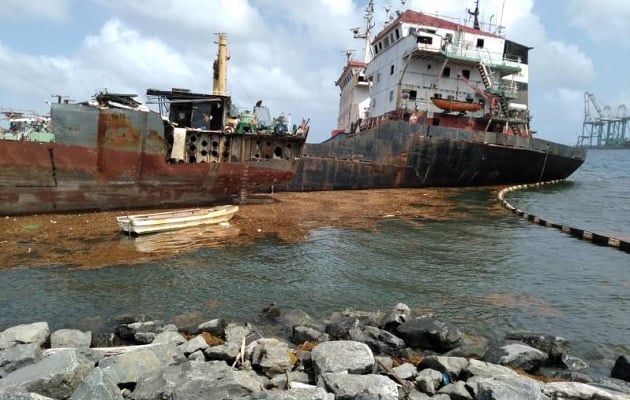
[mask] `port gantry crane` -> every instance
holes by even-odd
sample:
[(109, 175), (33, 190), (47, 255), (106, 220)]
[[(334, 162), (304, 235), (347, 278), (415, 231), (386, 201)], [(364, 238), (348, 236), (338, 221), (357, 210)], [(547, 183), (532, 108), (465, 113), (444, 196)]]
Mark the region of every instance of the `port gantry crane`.
[(626, 129), (630, 120), (630, 116), (625, 105), (620, 105), (614, 113), (611, 107), (607, 105), (602, 107), (597, 100), (594, 94), (585, 91), (584, 96), (584, 108), (585, 112), (582, 133), (578, 137), (577, 147), (604, 148), (614, 148), (628, 146), (630, 145), (630, 135), (626, 135)]

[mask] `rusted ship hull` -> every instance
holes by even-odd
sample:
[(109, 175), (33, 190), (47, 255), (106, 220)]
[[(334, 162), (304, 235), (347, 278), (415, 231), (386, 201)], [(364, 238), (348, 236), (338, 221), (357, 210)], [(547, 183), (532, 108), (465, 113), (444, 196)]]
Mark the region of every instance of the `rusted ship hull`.
[[(119, 109), (105, 109), (79, 104), (53, 105), (52, 122), (56, 141), (48, 143), (27, 141), (3, 140), (0, 144), (0, 215), (6, 215), (95, 210), (132, 209), (136, 208), (205, 206), (241, 194), (243, 190), (250, 192), (267, 190), (274, 184), (291, 180), (298, 165), (298, 158), (304, 138), (266, 136), (195, 132), (197, 157), (208, 157), (206, 161), (174, 163), (168, 160), (169, 142), (165, 130), (165, 123), (158, 113)], [(214, 152), (221, 160), (212, 160)]]
[(307, 144), (294, 180), (288, 184), (276, 186), (279, 190), (296, 191), (343, 190), (352, 189), (434, 187), (454, 187), (529, 183), (548, 180), (568, 178), (585, 160), (585, 152), (581, 149), (543, 140), (489, 132), (464, 131), (460, 129), (431, 126), (429, 136), (426, 125), (408, 123), (400, 121), (391, 121), (354, 135), (340, 134), (320, 144)]

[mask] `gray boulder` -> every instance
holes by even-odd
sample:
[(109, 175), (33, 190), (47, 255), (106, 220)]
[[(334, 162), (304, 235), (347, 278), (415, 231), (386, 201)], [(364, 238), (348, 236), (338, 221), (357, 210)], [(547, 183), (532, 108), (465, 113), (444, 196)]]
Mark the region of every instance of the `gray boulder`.
[(480, 400), (546, 400), (547, 398), (543, 396), (541, 384), (533, 379), (522, 376), (515, 376), (511, 377), (505, 376), (497, 376), (499, 377), (481, 379), (477, 381), (473, 388), (471, 385), (475, 399)]
[(571, 349), (571, 344), (566, 338), (550, 335), (545, 335), (522, 331), (517, 331), (506, 334), (506, 340), (513, 340), (522, 342), (547, 354), (550, 361), (556, 364), (562, 362), (562, 357), (570, 353)]
[(396, 328), (407, 321), (411, 318), (411, 310), (405, 303), (399, 303), (391, 309), (385, 312), (379, 324), (380, 327), (388, 331), (395, 331)]
[(202, 332), (207, 332), (217, 337), (224, 338), (225, 336), (225, 329), (229, 323), (224, 319), (212, 319), (214, 320), (207, 321), (199, 324), (198, 329)]
[(434, 395), (439, 388), (443, 385), (443, 377), (442, 372), (429, 368), (419, 371), (415, 379), (415, 385), (423, 392), (430, 395)]
[(50, 348), (62, 348), (66, 347), (75, 348), (90, 348), (92, 340), (92, 335), (90, 331), (86, 332), (74, 329), (61, 329), (53, 332), (50, 336)]
[(617, 359), (611, 371), (611, 377), (619, 379), (630, 382), (630, 356), (624, 355), (620, 355)]
[(5, 391), (0, 391), (0, 400), (57, 400), (52, 398), (35, 393), (19, 388), (11, 388)]
[(277, 375), (286, 373), (291, 370), (292, 365), (289, 348), (287, 344), (274, 339), (260, 339), (250, 344), (251, 354), (250, 358), (252, 366), (263, 372), (267, 377), (271, 378)]
[(460, 345), (461, 341), (461, 332), (455, 326), (450, 323), (442, 321), (430, 316), (422, 316), (408, 321), (397, 327), (395, 332), (397, 336), (401, 337), (410, 347), (436, 351), (436, 352), (443, 353), (453, 349)]
[(428, 368), (444, 373), (448, 376), (448, 381), (450, 382), (458, 380), (463, 369), (467, 367), (469, 363), (467, 359), (460, 357), (429, 356), (428, 356), (426, 356), (417, 367), (421, 370)]
[(287, 390), (277, 391), (271, 390), (254, 393), (248, 397), (248, 399), (255, 400), (335, 400), (335, 394), (326, 392), (322, 387), (306, 387), (304, 388), (292, 388)]
[(100, 361), (98, 367), (104, 369), (105, 373), (109, 374), (118, 385), (123, 385), (137, 382), (138, 378), (154, 370), (164, 366), (178, 363), (183, 359), (183, 355), (173, 343), (167, 344), (158, 344), (133, 350), (113, 356), (104, 358)]
[(307, 342), (321, 342), (329, 340), (329, 335), (317, 328), (309, 325), (294, 325), (292, 328), (292, 334), (291, 339), (293, 343), (298, 345)]
[(202, 335), (198, 335), (179, 346), (182, 351), (186, 357), (193, 353), (197, 351), (205, 351), (210, 347), (203, 337)]
[(121, 339), (128, 340), (134, 343), (141, 344), (148, 344), (152, 342), (157, 334), (163, 332), (165, 329), (165, 323), (161, 320), (153, 320), (149, 321), (143, 321), (120, 324), (117, 329), (117, 333)]
[(348, 333), (349, 340), (365, 343), (371, 348), (374, 353), (379, 354), (385, 354), (393, 356), (396, 356), (406, 345), (404, 340), (387, 331), (371, 326), (358, 326), (350, 329)]
[(235, 343), (240, 346), (244, 338), (247, 343), (249, 338), (251, 338), (255, 333), (253, 327), (248, 323), (230, 322), (225, 328), (225, 342)]
[(88, 376), (84, 379), (73, 393), (69, 400), (90, 400), (94, 399), (105, 400), (124, 400), (120, 389), (113, 378), (102, 368), (94, 368)]
[(164, 331), (156, 335), (152, 343), (156, 344), (165, 343), (173, 343), (177, 345), (183, 344), (187, 340), (178, 332), (172, 331)]
[(204, 353), (207, 359), (210, 360), (224, 361), (232, 365), (238, 356), (241, 350), (241, 344), (232, 342), (227, 342), (220, 345), (212, 346), (209, 347), (204, 350)]
[(239, 398), (262, 390), (262, 383), (253, 371), (244, 371), (234, 370), (225, 363), (220, 361), (200, 362), (188, 361), (181, 364), (161, 367), (150, 372), (140, 377), (130, 398), (137, 400), (176, 399), (216, 399)]
[(418, 372), (416, 366), (410, 363), (406, 362), (403, 364), (393, 368), (392, 369), (396, 376), (404, 380), (409, 380), (414, 379)]
[(546, 384), (543, 389), (543, 393), (553, 399), (574, 400), (588, 400), (592, 399), (601, 400), (627, 400), (630, 396), (619, 394), (615, 394), (593, 386), (577, 382), (552, 382)]
[(548, 354), (525, 344), (520, 342), (509, 342), (507, 343), (498, 345), (490, 348), (484, 357), (484, 361), (492, 363), (512, 367), (510, 368), (521, 369), (529, 373), (535, 372), (548, 361)]
[(66, 349), (66, 350), (55, 353), (34, 364), (29, 365), (19, 369), (9, 374), (0, 381), (0, 389), (13, 387), (20, 388), (46, 396), (60, 399), (69, 397), (94, 367), (94, 363), (90, 361), (85, 357), (76, 349)]
[(473, 359), (470, 359), (465, 367), (461, 371), (460, 378), (463, 380), (467, 380), (472, 377), (489, 378), (499, 376), (506, 376), (510, 377), (518, 375), (513, 369), (503, 366), (482, 361)]
[(369, 394), (373, 397), (363, 397), (366, 399), (391, 400), (398, 400), (399, 396), (398, 387), (395, 382), (385, 376), (372, 374), (364, 375), (358, 375), (343, 373), (324, 373), (319, 377), (320, 381), (320, 385), (324, 386), (327, 390), (335, 394), (335, 399), (350, 399), (361, 398), (356, 396), (360, 394)]
[(35, 323), (18, 325), (7, 329), (1, 332), (0, 333), (0, 350), (10, 347), (17, 344), (23, 344), (34, 343), (40, 346), (44, 345), (48, 338), (50, 332), (49, 327), (47, 322), (37, 322)]
[(447, 394), (451, 400), (473, 400), (473, 396), (471, 394), (468, 390), (464, 381), (458, 381), (448, 384), (441, 388), (438, 392), (440, 394)]
[(14, 371), (27, 365), (34, 364), (42, 359), (42, 352), (39, 345), (35, 343), (31, 343), (27, 344), (21, 344), (15, 345), (4, 350), (0, 351), (0, 378), (5, 376)]
[(332, 341), (318, 344), (311, 352), (311, 358), (316, 374), (328, 373), (345, 372), (357, 374), (361, 374), (371, 372), (374, 366), (375, 361), (372, 351), (366, 344), (353, 341)]

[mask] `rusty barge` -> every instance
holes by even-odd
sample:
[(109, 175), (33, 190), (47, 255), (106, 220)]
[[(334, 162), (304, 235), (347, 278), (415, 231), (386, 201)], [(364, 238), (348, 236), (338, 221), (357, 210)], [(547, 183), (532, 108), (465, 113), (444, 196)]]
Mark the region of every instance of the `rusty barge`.
[(279, 189), (293, 191), (335, 190), (406, 187), (453, 187), (526, 183), (567, 178), (585, 162), (586, 153), (583, 149), (533, 137), (534, 132), (530, 127), (531, 116), (528, 105), (529, 47), (509, 40), (500, 34), (502, 27), (478, 22), (479, 5), (469, 14), (475, 18), (472, 27), (458, 20), (411, 10), (399, 11), (392, 15), (384, 29), (372, 38), (374, 4), (371, 0), (366, 7), (366, 30), (353, 29), (355, 37), (364, 40), (365, 51), (364, 60), (356, 60), (349, 51), (347, 62), (336, 84), (341, 89), (337, 125), (329, 139), (321, 143), (307, 144), (294, 180)]
[(227, 42), (224, 34), (219, 34), (219, 46), (215, 69), (213, 93), (203, 94), (180, 89), (164, 90), (149, 89), (146, 96), (160, 107), (160, 111), (153, 111), (129, 94), (100, 93), (90, 102), (52, 104), (49, 116), (31, 120), (20, 119), (15, 113), (11, 114), (10, 125), (0, 136), (0, 215), (175, 207), (201, 206), (245, 197), (248, 193), (266, 191), (274, 185), (293, 180), (309, 128), (304, 124), (294, 128), (284, 117), (270, 118), (267, 109), (260, 103), (251, 111), (240, 111), (225, 92), (227, 69)]

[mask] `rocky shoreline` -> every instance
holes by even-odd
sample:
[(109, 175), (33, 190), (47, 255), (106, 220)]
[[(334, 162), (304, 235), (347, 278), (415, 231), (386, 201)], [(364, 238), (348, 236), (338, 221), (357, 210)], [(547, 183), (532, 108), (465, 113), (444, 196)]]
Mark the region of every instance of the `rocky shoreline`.
[(282, 311), (272, 303), (263, 310), (255, 323), (214, 319), (192, 327), (179, 327), (145, 316), (122, 317), (108, 338), (75, 329), (50, 330), (47, 322), (18, 325), (0, 332), (0, 399), (118, 399), (252, 399), (363, 400), (432, 399), (436, 400), (603, 399), (630, 399), (630, 355), (619, 355), (610, 377), (590, 376), (579, 372), (587, 364), (570, 353), (570, 342), (564, 338), (527, 332), (512, 332), (499, 342), (461, 332), (457, 327), (432, 315), (414, 315), (408, 306), (400, 303), (388, 310), (372, 312), (350, 311), (335, 312), (326, 320), (316, 320), (300, 310)]

